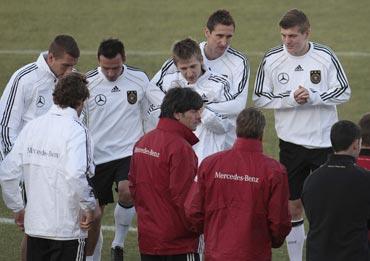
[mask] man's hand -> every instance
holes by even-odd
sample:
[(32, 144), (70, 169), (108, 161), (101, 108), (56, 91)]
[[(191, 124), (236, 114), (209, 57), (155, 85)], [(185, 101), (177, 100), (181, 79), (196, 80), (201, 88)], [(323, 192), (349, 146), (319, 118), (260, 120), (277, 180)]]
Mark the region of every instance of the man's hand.
[(24, 231), (24, 218), (25, 210), (23, 209), (19, 211), (14, 213), (14, 217), (16, 225), (23, 231)]
[(298, 86), (300, 87), (294, 92), (294, 98), (298, 104), (302, 104), (300, 105), (307, 103), (309, 97), (309, 93), (307, 89), (302, 86)]
[(90, 229), (93, 222), (95, 218), (94, 211), (92, 210), (91, 210), (82, 211), (82, 212), (80, 220), (80, 225), (81, 229), (85, 230), (89, 230)]

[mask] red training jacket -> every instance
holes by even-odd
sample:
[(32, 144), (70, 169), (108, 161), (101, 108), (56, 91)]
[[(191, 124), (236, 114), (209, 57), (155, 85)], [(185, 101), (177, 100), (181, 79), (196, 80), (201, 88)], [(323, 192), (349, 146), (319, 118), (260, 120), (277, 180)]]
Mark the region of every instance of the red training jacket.
[(361, 149), (359, 157), (357, 159), (357, 164), (362, 167), (368, 170), (370, 170), (370, 149)]
[(198, 140), (191, 130), (181, 123), (175, 120), (162, 118), (159, 122), (157, 128), (143, 136), (135, 145), (131, 162), (129, 177), (130, 185), (130, 190), (133, 197), (138, 219), (138, 234), (139, 248), (141, 253), (151, 255), (172, 255), (190, 253), (196, 252), (198, 244), (198, 234), (191, 230), (190, 224), (185, 220), (184, 205), (185, 199), (197, 171), (198, 161), (192, 147)]
[(271, 247), (278, 247), (282, 245), (286, 236), (291, 230), (291, 219), (288, 208), (289, 189), (286, 170), (280, 163), (262, 154), (262, 144), (259, 140), (238, 138), (230, 150), (217, 153), (205, 159), (200, 166), (198, 173), (185, 202), (185, 210), (187, 217), (200, 231), (204, 231), (205, 243), (205, 260), (210, 261), (222, 260), (245, 261), (266, 261), (271, 260)]

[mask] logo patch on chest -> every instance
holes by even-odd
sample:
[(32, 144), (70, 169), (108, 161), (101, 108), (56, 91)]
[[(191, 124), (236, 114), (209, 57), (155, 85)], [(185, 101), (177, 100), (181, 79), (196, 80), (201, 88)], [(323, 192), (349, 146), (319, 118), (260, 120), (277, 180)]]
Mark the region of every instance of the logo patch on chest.
[(278, 79), (279, 83), (284, 84), (288, 83), (289, 81), (289, 75), (287, 73), (283, 72), (284, 73), (279, 73), (278, 75)]
[(40, 95), (37, 99), (36, 102), (36, 106), (39, 108), (44, 106), (45, 104), (45, 99), (44, 97)]
[(137, 101), (137, 91), (131, 90), (132, 91), (127, 91), (127, 101), (131, 104), (135, 104)]
[(298, 65), (295, 69), (295, 71), (304, 71), (301, 65)]
[(111, 91), (112, 93), (115, 92), (120, 92), (120, 89), (116, 86), (114, 86)]
[(99, 94), (95, 96), (95, 102), (98, 106), (102, 106), (105, 105), (107, 99), (105, 95), (101, 94)]
[(311, 70), (310, 73), (310, 79), (312, 83), (316, 84), (320, 83), (321, 79), (321, 71), (319, 70)]

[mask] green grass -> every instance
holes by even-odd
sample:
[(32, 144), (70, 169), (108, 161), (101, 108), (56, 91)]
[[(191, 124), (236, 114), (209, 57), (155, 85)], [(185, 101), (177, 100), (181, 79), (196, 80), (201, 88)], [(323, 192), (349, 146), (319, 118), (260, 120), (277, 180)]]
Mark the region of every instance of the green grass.
[[(251, 73), (249, 88), (248, 104), (250, 105), (255, 74), (261, 58), (261, 53), (280, 43), (278, 21), (285, 11), (294, 7), (303, 9), (311, 19), (312, 32), (311, 39), (328, 45), (337, 52), (347, 74), (352, 90), (352, 97), (349, 102), (338, 107), (340, 118), (357, 121), (363, 113), (370, 111), (369, 101), (370, 95), (368, 90), (370, 81), (369, 65), (370, 61), (370, 25), (368, 21), (370, 6), (367, 0), (349, 1), (343, 0), (313, 1), (296, 1), (290, 0), (276, 1), (270, 0), (230, 1), (222, 0), (204, 1), (136, 0), (79, 1), (65, 0), (60, 1), (38, 0), (22, 1), (0, 0), (0, 89), (4, 88), (12, 73), (21, 66), (35, 60), (39, 54), (6, 54), (3, 50), (46, 50), (49, 43), (56, 34), (67, 33), (75, 37), (82, 51), (95, 52), (101, 40), (110, 37), (118, 37), (124, 41), (127, 52), (127, 63), (145, 70), (151, 78), (168, 56), (173, 43), (188, 36), (198, 40), (203, 40), (203, 27), (207, 18), (212, 11), (219, 8), (229, 9), (235, 18), (237, 26), (232, 46), (250, 55)], [(0, 224), (0, 233), (3, 238), (0, 242), (0, 260), (19, 260), (19, 243), (22, 235), (14, 225)], [(273, 115), (271, 111), (265, 111), (268, 121), (264, 142), (265, 153), (277, 158), (278, 144), (274, 128)], [(127, 244), (128, 260), (139, 260), (135, 233), (130, 233)], [(82, 55), (77, 68), (83, 72), (95, 67), (97, 63), (95, 55)], [(104, 236), (103, 260), (109, 260), (109, 248), (114, 233), (107, 231)], [(283, 247), (273, 252), (273, 261), (287, 260), (286, 248)], [(112, 207), (109, 207), (105, 215), (104, 224), (113, 225)], [(13, 216), (0, 202), (0, 217)], [(368, 56), (357, 56), (343, 55), (348, 52), (366, 53)], [(142, 55), (142, 51), (151, 52), (151, 55)]]

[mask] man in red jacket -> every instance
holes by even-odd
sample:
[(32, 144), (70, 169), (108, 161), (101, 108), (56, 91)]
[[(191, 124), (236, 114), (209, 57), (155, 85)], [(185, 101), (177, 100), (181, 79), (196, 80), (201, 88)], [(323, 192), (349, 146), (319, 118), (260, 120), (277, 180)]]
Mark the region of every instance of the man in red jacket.
[(289, 191), (286, 170), (280, 163), (262, 154), (262, 138), (265, 125), (265, 118), (261, 112), (253, 108), (243, 110), (237, 117), (237, 139), (231, 149), (211, 155), (203, 161), (185, 202), (185, 212), (188, 219), (200, 231), (204, 231), (205, 243), (205, 260), (210, 261), (222, 260), (245, 261), (264, 261), (271, 260), (271, 247), (280, 247), (291, 228), (291, 221), (288, 206)]
[(199, 256), (196, 252), (198, 245), (199, 234), (195, 232), (185, 218), (184, 207), (184, 202), (197, 170), (198, 160), (191, 146), (199, 141), (193, 132), (201, 121), (201, 110), (204, 104), (201, 96), (190, 88), (173, 88), (167, 92), (162, 103), (159, 123), (155, 129), (142, 137), (135, 145), (132, 156), (129, 177), (131, 193), (137, 213), (139, 250), (143, 261), (168, 260), (178, 261), (199, 260)]
[(358, 165), (362, 166), (362, 167), (367, 169), (370, 170), (370, 113), (367, 113), (360, 119), (359, 124), (361, 131), (362, 141), (360, 154), (357, 160)]

